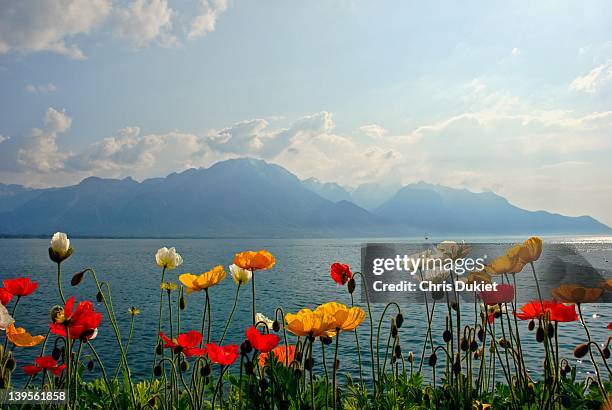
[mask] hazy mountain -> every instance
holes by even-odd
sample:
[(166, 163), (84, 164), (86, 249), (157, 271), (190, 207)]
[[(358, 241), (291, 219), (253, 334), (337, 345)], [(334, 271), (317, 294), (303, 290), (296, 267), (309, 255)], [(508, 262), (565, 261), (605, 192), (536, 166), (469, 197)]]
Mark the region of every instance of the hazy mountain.
[(309, 178), (302, 181), (303, 185), (307, 188), (321, 196), (333, 202), (346, 201), (353, 201), (350, 193), (347, 189), (336, 183), (329, 183), (331, 182), (324, 183), (315, 178)]
[(612, 233), (610, 228), (589, 216), (569, 217), (544, 211), (528, 211), (510, 204), (506, 199), (491, 192), (474, 193), (464, 189), (454, 189), (442, 186), (423, 183), (404, 186), (389, 200), (377, 208), (373, 212), (381, 217), (422, 230), (422, 232), (480, 234), (484, 233), (509, 235), (529, 233), (538, 234), (549, 234)]
[(220, 162), (206, 169), (194, 169), (140, 182), (128, 178), (120, 180), (91, 177), (74, 186), (36, 190), (13, 185), (0, 185), (0, 235), (47, 235), (58, 230), (81, 236), (225, 237), (238, 236), (244, 237), (383, 236), (407, 236), (420, 235), (424, 232), (478, 234), (611, 233), (609, 228), (590, 217), (571, 218), (542, 211), (530, 212), (511, 205), (503, 198), (491, 193), (475, 193), (426, 184), (409, 185), (397, 191), (393, 197), (371, 212), (345, 199), (348, 191), (335, 184), (322, 184), (313, 180), (302, 181), (282, 167), (254, 159), (237, 159)]
[(356, 204), (366, 209), (371, 210), (376, 208), (384, 203), (394, 196), (402, 186), (398, 183), (386, 183), (371, 183), (361, 184), (351, 192), (352, 201)]

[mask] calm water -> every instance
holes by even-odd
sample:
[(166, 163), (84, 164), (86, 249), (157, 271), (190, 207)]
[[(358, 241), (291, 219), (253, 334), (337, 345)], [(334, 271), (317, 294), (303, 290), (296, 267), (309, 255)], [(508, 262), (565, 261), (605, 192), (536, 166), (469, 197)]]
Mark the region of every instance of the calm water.
[[(178, 275), (185, 272), (200, 273), (218, 264), (229, 265), (236, 251), (266, 248), (276, 256), (278, 262), (272, 271), (257, 272), (257, 310), (272, 318), (278, 306), (289, 312), (334, 300), (350, 304), (350, 298), (345, 289), (334, 284), (329, 277), (329, 265), (335, 261), (343, 261), (358, 269), (360, 262), (360, 247), (364, 240), (305, 239), (301, 240), (275, 239), (266, 240), (258, 239), (74, 239), (75, 254), (63, 264), (63, 284), (66, 297), (74, 295), (79, 300), (93, 300), (98, 310), (105, 312), (102, 303), (95, 303), (96, 290), (89, 276), (79, 287), (70, 287), (71, 274), (89, 266), (96, 269), (100, 280), (111, 284), (113, 302), (123, 337), (127, 338), (130, 320), (127, 310), (133, 304), (142, 310), (137, 318), (128, 360), (135, 376), (139, 378), (150, 376), (158, 318), (160, 270), (155, 264), (154, 255), (160, 246), (175, 246), (185, 260), (183, 266), (167, 273), (167, 279), (178, 283)], [(0, 239), (0, 279), (26, 275), (39, 282), (39, 290), (20, 302), (15, 315), (17, 323), (33, 334), (45, 334), (48, 328), (50, 308), (58, 302), (54, 264), (47, 258), (48, 239)], [(424, 307), (420, 305), (402, 306), (406, 321), (400, 333), (403, 352), (413, 351), (419, 357), (427, 326)], [(219, 338), (233, 302), (236, 286), (229, 277), (210, 291), (213, 313), (212, 341)], [(560, 325), (561, 354), (577, 366), (582, 375), (591, 370), (590, 363), (576, 361), (571, 354), (574, 347), (584, 339), (584, 329), (576, 322)], [(594, 340), (604, 343), (610, 333), (605, 327), (612, 319), (609, 304), (585, 305), (583, 309)], [(244, 331), (250, 323), (251, 311), (250, 285), (241, 289), (239, 304), (226, 342), (240, 343), (244, 338)], [(94, 344), (109, 368), (114, 370), (119, 354), (106, 316)], [(200, 329), (204, 292), (187, 295), (187, 309), (181, 312), (181, 330)], [(544, 350), (522, 323), (522, 338), (528, 367), (540, 367)], [(356, 370), (355, 337), (346, 335), (341, 342), (341, 371)], [(607, 253), (607, 260), (612, 260), (612, 238), (596, 238), (595, 240), (569, 239), (592, 252)], [(39, 347), (17, 350), (18, 367), (28, 363), (39, 353)], [(441, 338), (446, 307), (438, 306), (433, 335)], [(359, 328), (362, 351), (368, 348), (368, 321)], [(372, 314), (377, 321), (384, 306), (375, 304)], [(533, 286), (526, 274), (521, 280), (522, 286)], [(383, 355), (387, 335), (385, 331), (380, 348)], [(363, 366), (368, 369), (369, 357), (366, 353)], [(15, 378), (22, 380), (22, 371), (18, 368)]]

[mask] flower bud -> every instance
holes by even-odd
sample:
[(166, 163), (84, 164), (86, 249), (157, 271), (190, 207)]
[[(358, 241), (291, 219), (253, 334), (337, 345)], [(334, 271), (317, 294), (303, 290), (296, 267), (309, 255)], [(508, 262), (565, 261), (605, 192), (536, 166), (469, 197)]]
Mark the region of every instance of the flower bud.
[(148, 403), (151, 408), (155, 408), (156, 400), (156, 396), (151, 397), (148, 401)]
[(394, 351), (396, 357), (400, 358), (402, 354), (401, 350), (401, 347), (398, 343), (397, 345), (396, 343)]
[(454, 374), (459, 374), (461, 371), (461, 358), (460, 353), (457, 353), (455, 360), (452, 366), (452, 370)]
[(93, 360), (89, 360), (87, 364), (87, 368), (89, 372), (93, 371), (94, 367), (94, 363)]
[(609, 359), (611, 355), (610, 349), (607, 345), (603, 350), (603, 355), (605, 359)]
[(310, 371), (314, 366), (314, 359), (310, 357), (305, 360), (304, 367), (305, 369)]
[(260, 388), (262, 391), (266, 391), (267, 390), (269, 386), (269, 382), (264, 378), (262, 378), (259, 383), (260, 387)]
[(414, 361), (414, 354), (411, 350), (408, 355), (408, 361), (409, 363), (413, 363)]
[(436, 365), (437, 361), (437, 357), (435, 353), (435, 352), (431, 354), (428, 360), (428, 362), (429, 366), (434, 367)]
[(333, 339), (331, 337), (324, 335), (320, 337), (321, 342), (326, 345), (330, 345), (332, 343)]
[(570, 364), (566, 364), (564, 368), (565, 372), (567, 373), (571, 373), (572, 370), (570, 366), (568, 365)]
[(466, 352), (468, 350), (469, 346), (469, 344), (466, 338), (463, 337), (460, 342), (460, 349), (464, 352)]
[(299, 352), (296, 352), (294, 357), (297, 362), (301, 362), (303, 357), (303, 353), (301, 351), (297, 351)]
[(450, 304), (451, 308), (455, 311), (459, 310), (458, 309), (458, 303), (456, 301), (452, 301)]
[(186, 372), (188, 370), (189, 366), (187, 362), (188, 361), (183, 360), (180, 364), (180, 368), (181, 372)]
[(183, 295), (181, 295), (179, 299), (179, 306), (180, 310), (184, 310), (186, 307), (186, 301)]
[(294, 373), (296, 378), (301, 378), (302, 374), (302, 370), (299, 368), (295, 368)]
[(241, 345), (240, 347), (242, 355), (243, 354), (249, 354), (252, 350), (252, 346), (248, 340), (245, 340)]
[(101, 292), (102, 291), (98, 291), (96, 295), (96, 298), (97, 302), (102, 302), (103, 300), (103, 296)]
[(564, 368), (560, 369), (560, 374), (563, 379), (566, 375), (566, 373), (564, 369), (562, 369)]
[(542, 343), (544, 339), (544, 332), (545, 334), (543, 327), (540, 325), (537, 330), (536, 333), (536, 340), (538, 343)]
[(504, 338), (500, 338), (498, 342), (498, 343), (502, 348), (506, 349), (511, 347), (511, 343), (506, 339)]
[[(210, 375), (211, 373), (211, 367), (210, 363), (206, 363), (201, 369), (200, 373), (202, 377), (206, 377)], [(249, 361), (248, 363), (250, 363)]]
[(86, 270), (79, 272), (74, 274), (71, 280), (71, 284), (72, 286), (76, 286), (81, 283), (83, 279), (86, 272)]
[(548, 323), (547, 328), (547, 335), (549, 339), (552, 339), (554, 337), (555, 331), (554, 325), (552, 323)]
[(430, 399), (430, 397), (427, 391), (424, 391), (423, 394), (423, 400), (425, 403), (429, 403)]
[(272, 328), (274, 332), (279, 332), (280, 328), (280, 324), (278, 320), (274, 320), (273, 325), (272, 323)]
[(484, 332), (482, 328), (480, 327), (477, 333), (478, 340), (481, 342), (483, 341), (484, 337)]
[(5, 366), (8, 370), (12, 371), (15, 369), (16, 365), (16, 363), (12, 355), (12, 353), (8, 358), (5, 364)]
[(401, 328), (404, 322), (404, 318), (402, 314), (400, 313), (399, 312), (396, 316), (396, 324), (398, 328)]
[(452, 334), (448, 329), (443, 332), (443, 340), (447, 343), (451, 341), (452, 338)]
[(474, 340), (472, 340), (469, 347), (471, 352), (476, 352), (478, 349), (478, 343)]
[(163, 351), (163, 346), (161, 342), (161, 340), (156, 347), (156, 354), (158, 355), (162, 355)]
[(535, 327), (535, 321), (532, 319), (531, 319), (528, 324), (528, 330), (532, 332)]
[(254, 373), (254, 364), (250, 361), (245, 364), (245, 371), (247, 375), (253, 375)]
[(57, 361), (61, 357), (62, 353), (61, 349), (60, 348), (56, 346), (52, 351), (52, 355), (53, 359)]
[(396, 338), (398, 333), (398, 329), (395, 323), (395, 320), (392, 320), (391, 327), (391, 336), (394, 340)]
[(334, 369), (336, 372), (339, 368), (340, 366), (340, 361), (341, 360), (337, 359), (334, 362)]
[(162, 372), (162, 368), (159, 364), (154, 367), (154, 375), (157, 377), (161, 376)]
[(173, 350), (173, 352), (177, 355), (178, 355), (183, 352), (183, 347), (181, 346), (176, 346)]
[(356, 284), (354, 279), (352, 278), (348, 280), (347, 287), (348, 291), (351, 295), (355, 290)]
[(585, 356), (588, 352), (589, 351), (589, 347), (588, 343), (583, 343), (579, 345), (574, 349), (574, 356), (577, 358), (581, 358)]

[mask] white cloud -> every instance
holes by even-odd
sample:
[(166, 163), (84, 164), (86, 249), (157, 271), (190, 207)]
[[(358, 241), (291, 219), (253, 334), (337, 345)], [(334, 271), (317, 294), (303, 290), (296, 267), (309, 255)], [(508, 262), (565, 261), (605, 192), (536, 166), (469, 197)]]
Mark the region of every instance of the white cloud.
[(72, 38), (80, 34), (88, 33), (103, 22), (111, 8), (111, 0), (23, 0), (19, 1), (3, 1), (1, 6), (0, 19), (0, 54), (15, 51), (21, 53), (26, 53), (46, 51), (66, 55), (74, 59), (81, 59), (85, 58), (83, 51), (76, 45), (71, 42)]
[(582, 76), (575, 78), (570, 85), (570, 89), (577, 91), (581, 91), (589, 93), (595, 93), (601, 89), (606, 83), (612, 79), (612, 59), (594, 68), (588, 73)]
[(515, 47), (511, 50), (512, 57), (513, 56), (519, 56), (521, 54), (521, 50), (519, 48)]
[(168, 33), (172, 26), (172, 19), (173, 11), (169, 6), (166, 0), (136, 0), (124, 7), (118, 7), (115, 12), (115, 34), (119, 37), (126, 40), (136, 46), (142, 46), (156, 39), (162, 40), (162, 42), (173, 41), (168, 39), (172, 35)]
[(57, 90), (57, 88), (54, 84), (50, 83), (46, 84), (36, 85), (31, 84), (27, 84), (24, 88), (25, 91), (29, 93), (36, 94), (45, 94), (53, 92)]
[(359, 130), (371, 138), (381, 138), (387, 131), (385, 128), (380, 125), (376, 124), (367, 124), (362, 126), (361, 127), (360, 125)]
[(229, 2), (228, 0), (201, 0), (201, 13), (193, 19), (190, 30), (188, 34), (188, 39), (193, 39), (204, 36), (215, 30), (216, 23), (220, 15), (228, 8)]

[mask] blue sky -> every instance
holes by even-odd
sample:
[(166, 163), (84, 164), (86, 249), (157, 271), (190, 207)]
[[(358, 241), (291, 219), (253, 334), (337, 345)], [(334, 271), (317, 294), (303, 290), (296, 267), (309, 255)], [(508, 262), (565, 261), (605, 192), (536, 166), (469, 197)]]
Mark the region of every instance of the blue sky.
[(302, 178), (313, 177), (352, 186), (371, 181), (409, 183), (421, 180), (478, 191), (493, 190), (519, 206), (576, 215), (589, 214), (612, 225), (612, 25), (612, 3), (607, 1), (579, 2), (518, 2), (300, 1), (44, 0), (19, 2), (0, 0), (0, 182), (42, 186), (67, 185), (90, 175), (144, 179), (237, 156), (253, 156), (281, 164)]

